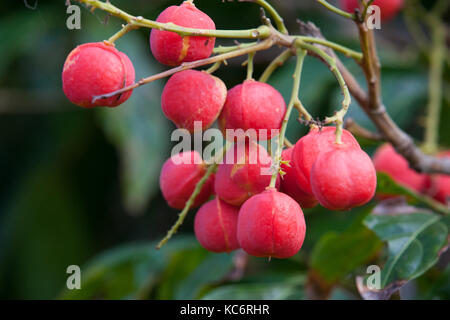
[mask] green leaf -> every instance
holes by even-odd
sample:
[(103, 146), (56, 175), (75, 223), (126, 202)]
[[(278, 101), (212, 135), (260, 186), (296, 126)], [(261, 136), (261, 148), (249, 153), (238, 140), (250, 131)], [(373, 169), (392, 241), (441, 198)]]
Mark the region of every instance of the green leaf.
[(64, 289), (60, 297), (62, 299), (91, 299), (95, 298), (110, 299), (142, 298), (146, 297), (159, 278), (159, 274), (165, 269), (172, 256), (178, 252), (185, 250), (198, 248), (198, 244), (194, 238), (188, 238), (178, 237), (170, 242), (161, 250), (155, 250), (156, 243), (150, 243), (128, 244), (105, 252), (93, 260), (87, 265), (81, 268), (81, 277), (82, 281), (80, 290), (70, 290)]
[(300, 299), (304, 299), (303, 288), (305, 281), (305, 276), (297, 276), (295, 277), (290, 277), (283, 282), (265, 283), (254, 283), (229, 285), (223, 286), (211, 291), (203, 297), (203, 300), (279, 300)]
[(342, 233), (332, 232), (326, 233), (315, 246), (311, 256), (311, 267), (328, 283), (335, 283), (344, 277), (350, 272), (370, 259), (381, 249), (382, 242), (375, 236), (373, 232), (362, 225), (360, 217), (364, 218), (367, 214), (367, 210), (355, 220), (355, 224)]
[(421, 213), (412, 213), (414, 214), (396, 215), (370, 215), (365, 220), (365, 224), (378, 235), (380, 239), (387, 242), (388, 246), (388, 257), (381, 274), (381, 287), (384, 288), (392, 283), (400, 281), (409, 281), (421, 275), (436, 263), (439, 257), (439, 252), (446, 243), (448, 235), (448, 229), (441, 217), (433, 214)]

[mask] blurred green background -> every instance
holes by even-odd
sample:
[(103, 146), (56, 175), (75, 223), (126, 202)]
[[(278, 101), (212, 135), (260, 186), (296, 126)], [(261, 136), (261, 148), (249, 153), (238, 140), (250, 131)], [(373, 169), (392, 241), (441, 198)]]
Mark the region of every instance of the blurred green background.
[[(332, 212), (319, 208), (305, 211), (308, 229), (306, 242), (300, 254), (291, 259), (281, 261), (250, 258), (244, 275), (239, 267), (247, 258), (241, 254), (209, 254), (198, 245), (193, 237), (192, 212), (180, 231), (161, 251), (154, 250), (154, 243), (162, 237), (176, 219), (177, 212), (166, 206), (159, 190), (159, 172), (163, 162), (170, 154), (170, 134), (174, 127), (163, 115), (160, 106), (160, 96), (165, 80), (152, 83), (137, 89), (125, 104), (115, 109), (85, 110), (71, 104), (62, 93), (61, 74), (66, 55), (78, 44), (106, 39), (118, 30), (122, 21), (112, 18), (97, 10), (92, 13), (82, 6), (81, 30), (67, 30), (65, 1), (39, 1), (35, 9), (27, 8), (23, 1), (11, 1), (0, 15), (0, 298), (13, 299), (96, 298), (159, 298), (164, 299), (227, 298), (306, 298), (308, 273), (321, 272), (320, 268), (337, 266), (330, 275), (329, 283), (340, 281), (342, 285), (332, 291), (332, 299), (357, 299), (353, 276), (364, 273), (364, 266), (376, 256), (382, 246), (381, 241), (360, 223), (374, 205), (346, 212)], [(404, 18), (400, 17), (383, 25), (378, 40), (383, 70), (383, 94), (388, 110), (398, 124), (417, 139), (422, 139), (422, 126), (427, 98), (428, 57), (418, 51), (405, 25)], [(289, 29), (295, 34), (298, 29), (295, 18), (314, 21), (328, 39), (358, 49), (357, 35), (353, 24), (326, 11), (314, 1), (274, 0), (274, 4), (285, 19)], [(339, 107), (340, 94), (335, 81), (326, 67), (313, 58), (308, 57), (303, 70), (301, 100), (314, 116), (323, 117)], [(260, 25), (260, 10), (255, 4), (210, 0), (195, 0), (196, 5), (212, 17), (218, 29), (242, 29)], [(127, 54), (134, 64), (138, 79), (165, 70), (153, 58), (149, 49), (149, 30), (134, 31), (117, 41), (116, 47)], [(409, 292), (415, 297), (450, 298), (450, 271), (432, 271), (419, 278)], [(113, 4), (132, 14), (155, 19), (164, 8), (181, 1), (153, 0), (113, 0)], [(246, 59), (242, 57), (229, 61), (229, 66), (216, 72), (230, 88), (244, 79), (246, 70), (239, 65)], [(270, 81), (287, 99), (291, 89), (292, 61), (275, 73)], [(83, 283), (82, 290), (64, 290), (67, 277), (66, 268), (70, 265), (81, 265)], [(444, 90), (447, 95), (443, 108), (440, 144), (450, 146), (448, 81)], [(280, 49), (256, 54), (256, 76), (260, 74)], [(375, 127), (354, 103), (348, 115), (369, 130)], [(292, 118), (287, 137), (295, 142), (307, 129)], [(316, 250), (334, 237), (343, 246), (322, 255)], [(363, 76), (353, 61), (342, 59), (361, 81)], [(376, 146), (361, 140), (369, 154)], [(344, 242), (348, 233), (358, 235)], [(219, 39), (217, 44), (230, 44)]]

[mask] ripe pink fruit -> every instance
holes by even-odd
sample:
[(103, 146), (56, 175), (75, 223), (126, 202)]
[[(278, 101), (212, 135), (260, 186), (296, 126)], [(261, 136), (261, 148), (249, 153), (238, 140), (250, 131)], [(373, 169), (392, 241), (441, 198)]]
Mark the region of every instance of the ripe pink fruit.
[(289, 165), (281, 165), (282, 170), (286, 173), (281, 179), (281, 191), (285, 193), (291, 197), (300, 204), (301, 208), (311, 208), (317, 205), (318, 202), (316, 198), (312, 195), (307, 194), (299, 185), (296, 180), (293, 171), (292, 154), (294, 147), (283, 150), (282, 155), (282, 159), (285, 161), (290, 161)]
[(243, 142), (235, 144), (234, 148), (228, 151), (224, 158), (224, 163), (219, 165), (216, 173), (215, 184), (215, 192), (221, 199), (232, 205), (239, 206), (252, 196), (264, 191), (270, 185), (271, 175), (271, 169), (272, 160), (270, 156), (264, 148), (254, 141), (247, 142)]
[(267, 129), (267, 136), (265, 137), (258, 131), (256, 136), (259, 140), (272, 138), (271, 129), (280, 129), (286, 110), (286, 105), (284, 100), (280, 93), (270, 85), (252, 80), (246, 80), (241, 84), (236, 86), (229, 90), (223, 110), (219, 118), (219, 124), (225, 135), (225, 129), (241, 129), (245, 130), (252, 129), (258, 130), (262, 129)]
[(270, 189), (252, 197), (244, 203), (239, 212), (238, 223), (238, 239), (241, 246), (244, 251), (251, 255), (261, 257), (289, 258), (297, 253), (302, 246), (305, 237), (306, 227), (303, 213), (298, 203), (288, 196), (273, 189)]
[[(186, 203), (192, 194), (197, 184), (206, 172), (206, 168), (199, 153), (195, 151), (191, 151), (187, 152), (183, 152), (168, 159), (163, 165), (160, 176), (160, 186), (163, 196), (168, 203), (170, 207), (177, 209), (183, 209)], [(213, 193), (214, 178), (212, 175), (204, 184), (192, 207), (197, 207), (204, 203)]]
[(164, 88), (161, 99), (162, 109), (165, 115), (171, 120), (180, 128), (184, 128), (191, 132), (194, 132), (194, 121), (201, 121), (203, 130), (209, 128), (219, 115), (225, 102), (227, 91), (225, 84), (220, 79), (202, 71), (186, 70), (174, 74), (168, 81)]
[[(422, 193), (427, 186), (428, 182), (426, 175), (418, 173), (409, 167), (407, 160), (397, 153), (393, 147), (389, 144), (385, 144), (376, 150), (373, 158), (373, 162), (377, 171), (386, 173), (390, 175), (392, 179), (398, 183)], [(380, 195), (383, 197), (389, 197), (389, 195)]]
[[(336, 144), (335, 141), (335, 127), (325, 127), (320, 130), (316, 128), (311, 130), (308, 134), (301, 138), (296, 144), (292, 153), (292, 158), (293, 172), (300, 187), (306, 193), (313, 196), (313, 194), (310, 182), (310, 171), (319, 154), (333, 150)], [(350, 132), (343, 130), (342, 139), (342, 145), (351, 148), (360, 149), (359, 144)]]
[[(184, 62), (188, 62), (208, 58), (211, 54), (213, 50), (215, 42), (215, 38), (210, 37), (190, 36), (186, 36), (182, 37), (176, 33), (167, 31), (161, 31), (156, 29), (152, 29), (150, 37), (150, 42), (151, 50), (155, 58), (161, 63), (171, 66), (177, 66)], [(172, 23), (178, 26), (191, 28), (202, 29), (215, 30), (215, 25), (212, 19), (207, 15), (195, 7), (193, 3), (185, 1), (179, 6), (171, 6), (165, 9), (158, 17), (156, 21), (162, 23)]]
[(240, 246), (237, 239), (237, 225), (239, 208), (230, 205), (217, 198), (204, 204), (198, 211), (195, 217), (194, 226), (195, 235), (200, 244), (207, 250), (214, 252), (230, 252), (239, 248)]
[(76, 105), (87, 108), (99, 106), (115, 107), (126, 101), (131, 96), (132, 90), (106, 99), (97, 100), (94, 104), (92, 101), (94, 96), (100, 95), (112, 92), (134, 83), (135, 77), (135, 70), (129, 58), (123, 53), (119, 51), (113, 46), (102, 42), (90, 43), (83, 44), (75, 48), (68, 56), (65, 62), (62, 74), (63, 91), (69, 100)]
[[(404, 2), (403, 0), (374, 0), (372, 4), (380, 7), (381, 15), (381, 20), (388, 20), (396, 16), (398, 12), (402, 9)], [(360, 8), (358, 0), (341, 0), (341, 7), (348, 12), (353, 13), (355, 12), (355, 9)]]
[(346, 210), (357, 206), (361, 206), (371, 200), (374, 195), (376, 188), (376, 171), (370, 158), (362, 149), (343, 147), (339, 145), (335, 145), (334, 150), (322, 153), (318, 156), (311, 170), (311, 186), (314, 194), (321, 205), (331, 210)]

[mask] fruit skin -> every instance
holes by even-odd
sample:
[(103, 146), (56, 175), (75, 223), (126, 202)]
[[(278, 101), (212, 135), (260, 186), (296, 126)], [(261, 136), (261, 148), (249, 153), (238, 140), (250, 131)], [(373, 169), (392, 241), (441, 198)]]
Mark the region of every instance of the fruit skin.
[(175, 74), (169, 79), (164, 88), (161, 99), (162, 109), (167, 118), (171, 120), (180, 128), (184, 128), (191, 132), (194, 132), (194, 121), (202, 121), (202, 131), (210, 127), (220, 114), (226, 99), (227, 91), (225, 84), (218, 78), (211, 75), (203, 71), (189, 70), (185, 70)]
[[(418, 173), (409, 167), (407, 160), (397, 153), (393, 147), (389, 144), (385, 144), (378, 148), (373, 157), (373, 162), (377, 172), (383, 172), (388, 174), (393, 180), (402, 185), (410, 188), (419, 192), (424, 191), (428, 184), (427, 176), (423, 174)], [(385, 198), (389, 197), (389, 195), (383, 195), (380, 197)]]
[[(257, 129), (256, 136), (259, 140), (271, 139), (273, 136), (270, 129), (280, 129), (282, 124), (283, 119), (286, 112), (286, 105), (284, 100), (280, 93), (274, 88), (268, 84), (252, 80), (247, 80), (229, 90), (223, 110), (219, 118), (219, 124), (225, 136), (226, 129), (242, 129), (245, 131), (249, 129)], [(258, 130), (261, 129), (267, 129), (267, 135), (265, 138)]]
[(286, 194), (279, 192), (274, 189), (269, 189), (264, 192), (252, 197), (244, 203), (239, 212), (237, 233), (239, 242), (244, 251), (253, 256), (262, 257), (288, 258), (296, 254), (302, 246), (305, 237), (306, 227), (303, 213), (298, 203)]
[[(239, 206), (252, 196), (264, 191), (270, 183), (271, 177), (271, 169), (272, 160), (270, 156), (264, 148), (254, 141), (238, 142), (232, 149), (228, 151), (224, 158), (224, 163), (219, 165), (216, 173), (215, 182), (215, 191), (218, 197), (230, 204), (235, 206)], [(279, 176), (276, 184), (279, 186)]]
[[(374, 0), (372, 4), (380, 7), (381, 15), (381, 20), (387, 20), (391, 19), (396, 16), (398, 12), (402, 9), (404, 2), (403, 0)], [(341, 0), (341, 6), (346, 12), (354, 13), (355, 9), (359, 8), (358, 0)]]
[(321, 153), (317, 158), (311, 170), (311, 186), (314, 194), (321, 205), (330, 210), (345, 210), (362, 205), (370, 201), (373, 197), (375, 193), (377, 180), (376, 176), (376, 172), (371, 159), (364, 151), (360, 149), (344, 147), (336, 145), (332, 151)]
[[(184, 62), (188, 62), (208, 58), (211, 54), (213, 50), (215, 42), (215, 38), (211, 37), (187, 36), (182, 37), (176, 33), (167, 31), (161, 31), (156, 29), (152, 29), (150, 37), (150, 44), (151, 50), (154, 56), (160, 63), (171, 66), (177, 66)], [(166, 23), (170, 22), (176, 25), (183, 27), (202, 29), (215, 30), (215, 25), (212, 19), (207, 15), (195, 7), (193, 3), (185, 1), (179, 6), (171, 6), (165, 9), (157, 18), (156, 22)]]
[(287, 149), (283, 150), (282, 155), (282, 160), (286, 161), (290, 161), (289, 166), (284, 164), (281, 165), (281, 169), (285, 172), (281, 179), (280, 190), (288, 195), (298, 202), (303, 209), (315, 207), (318, 203), (317, 199), (312, 195), (305, 193), (298, 184), (293, 172), (292, 153), (294, 148), (292, 147)]
[(237, 237), (237, 225), (239, 209), (240, 208), (232, 206), (217, 198), (216, 198), (204, 204), (198, 211), (195, 217), (194, 224), (194, 229), (196, 237), (199, 242), (206, 250), (219, 253), (220, 252), (230, 252), (239, 248), (240, 246)]
[(65, 62), (62, 74), (62, 78), (63, 90), (68, 99), (73, 103), (81, 107), (90, 108), (98, 106), (114, 107), (119, 105), (126, 101), (132, 94), (131, 90), (122, 94), (105, 99), (98, 100), (94, 103), (92, 103), (93, 96), (109, 93), (120, 89), (133, 83), (135, 79), (135, 71), (133, 65), (128, 57), (113, 46), (102, 42), (96, 43), (85, 43), (75, 48), (68, 56)]
[[(189, 151), (187, 152), (183, 152), (168, 159), (163, 165), (160, 176), (160, 186), (163, 196), (168, 203), (170, 207), (177, 209), (183, 209), (186, 203), (195, 189), (196, 185), (206, 172), (206, 167), (201, 158), (200, 154), (195, 151)], [(212, 175), (204, 184), (192, 207), (193, 208), (197, 207), (204, 203), (213, 194), (214, 176)]]
[[(312, 129), (309, 133), (301, 138), (296, 144), (292, 153), (292, 162), (293, 172), (299, 186), (306, 194), (313, 195), (310, 180), (310, 171), (319, 154), (333, 150), (335, 145), (335, 127), (325, 127), (320, 130), (317, 128)], [(342, 146), (356, 149), (360, 149), (359, 143), (356, 140), (351, 133), (344, 129), (342, 135)]]

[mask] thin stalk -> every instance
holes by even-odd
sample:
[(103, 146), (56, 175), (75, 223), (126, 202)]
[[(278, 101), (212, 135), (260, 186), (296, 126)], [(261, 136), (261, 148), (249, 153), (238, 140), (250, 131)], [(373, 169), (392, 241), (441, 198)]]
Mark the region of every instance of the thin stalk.
[(246, 79), (249, 80), (253, 78), (254, 62), (254, 60), (255, 52), (252, 52), (248, 54), (247, 65), (247, 75)]
[(255, 3), (259, 5), (266, 10), (273, 19), (278, 30), (283, 34), (288, 34), (288, 30), (284, 24), (284, 20), (274, 8), (274, 7), (270, 5), (267, 1), (263, 0), (238, 0), (241, 2), (251, 2)]
[(334, 114), (334, 116), (325, 118), (325, 124), (336, 123), (336, 143), (341, 145), (342, 141), (341, 137), (343, 130), (343, 121), (344, 117), (348, 110), (349, 106), (351, 102), (351, 98), (349, 90), (347, 85), (341, 73), (337, 67), (336, 60), (327, 54), (322, 50), (313, 45), (302, 42), (298, 42), (300, 47), (310, 51), (318, 56), (328, 64), (330, 70), (335, 76), (341, 89), (344, 98), (342, 102), (342, 108)]
[(324, 0), (317, 0), (318, 4), (319, 3), (329, 10), (345, 18), (351, 19), (353, 20), (355, 19), (355, 15), (342, 10), (332, 5), (326, 1)]
[(263, 25), (257, 28), (244, 30), (213, 30), (189, 28), (178, 26), (172, 23), (162, 23), (147, 19), (140, 16), (138, 17), (133, 16), (109, 3), (97, 0), (74, 0), (83, 3), (95, 9), (99, 9), (104, 11), (127, 22), (127, 23), (136, 27), (150, 28), (165, 31), (175, 32), (181, 36), (199, 36), (210, 37), (244, 39), (262, 39), (270, 37), (271, 33), (270, 27)]
[(293, 53), (291, 49), (286, 49), (269, 64), (259, 79), (260, 82), (267, 82), (270, 77), (276, 69), (280, 67), (291, 57), (292, 57)]
[(279, 137), (279, 141), (277, 147), (275, 159), (275, 164), (274, 171), (272, 175), (270, 183), (269, 188), (274, 188), (276, 184), (277, 177), (279, 173), (281, 157), (285, 139), (285, 135), (290, 115), (295, 104), (299, 99), (298, 97), (299, 93), (301, 77), (304, 59), (307, 53), (305, 49), (297, 49), (297, 61), (295, 70), (294, 75), (294, 79), (292, 92), (290, 101), (287, 108), (286, 112), (281, 128)]
[(297, 37), (305, 42), (318, 44), (331, 48), (336, 51), (343, 53), (346, 57), (352, 58), (358, 62), (361, 62), (363, 58), (363, 54), (360, 52), (351, 49), (341, 45), (324, 39), (307, 36), (299, 36)]
[(120, 30), (115, 34), (108, 39), (107, 42), (114, 44), (115, 41), (123, 36), (132, 30), (137, 28), (137, 27), (131, 24), (125, 24), (127, 25), (123, 25), (121, 30)]

